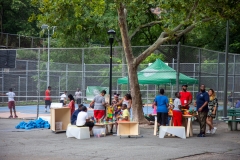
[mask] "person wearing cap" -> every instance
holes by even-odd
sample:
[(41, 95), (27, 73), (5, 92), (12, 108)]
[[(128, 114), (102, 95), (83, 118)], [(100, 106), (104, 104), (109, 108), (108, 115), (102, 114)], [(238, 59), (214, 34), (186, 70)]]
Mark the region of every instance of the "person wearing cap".
[(189, 109), (189, 106), (192, 102), (192, 94), (189, 92), (187, 90), (188, 85), (187, 84), (183, 84), (185, 85), (182, 85), (182, 91), (180, 93), (180, 99), (182, 107), (180, 108), (185, 109)]

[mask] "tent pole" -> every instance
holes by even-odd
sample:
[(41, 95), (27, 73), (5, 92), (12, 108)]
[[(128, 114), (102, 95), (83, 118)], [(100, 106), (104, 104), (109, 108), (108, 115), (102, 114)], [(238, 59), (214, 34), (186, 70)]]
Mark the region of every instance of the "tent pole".
[(181, 44), (182, 43), (178, 42), (177, 58), (177, 69), (176, 67), (177, 71), (176, 78), (176, 82), (177, 92), (179, 92), (179, 79), (180, 65), (180, 50)]

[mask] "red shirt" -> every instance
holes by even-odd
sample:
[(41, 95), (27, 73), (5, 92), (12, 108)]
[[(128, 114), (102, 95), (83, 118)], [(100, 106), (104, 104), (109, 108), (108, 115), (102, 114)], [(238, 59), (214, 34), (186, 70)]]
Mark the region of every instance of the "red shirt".
[[(191, 99), (192, 101), (192, 96), (190, 92), (186, 91), (186, 92), (181, 91), (180, 94), (181, 98), (180, 96), (181, 105), (183, 106), (189, 102)], [(188, 104), (185, 108), (184, 106), (183, 109), (189, 109), (189, 108)]]
[(50, 95), (50, 90), (46, 90), (45, 93), (45, 100), (51, 100)]
[(72, 99), (68, 106), (69, 107), (71, 111), (71, 116), (75, 110), (75, 103)]

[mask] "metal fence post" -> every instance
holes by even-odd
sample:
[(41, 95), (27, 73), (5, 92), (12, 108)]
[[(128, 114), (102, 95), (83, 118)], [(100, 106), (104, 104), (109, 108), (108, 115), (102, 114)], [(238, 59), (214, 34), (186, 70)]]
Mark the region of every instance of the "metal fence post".
[(8, 32), (6, 35), (6, 46), (8, 49)]
[(225, 66), (224, 81), (224, 100), (223, 117), (226, 118), (227, 116), (227, 97), (228, 85), (227, 87), (228, 83), (228, 57), (229, 41), (229, 22), (227, 19), (226, 34), (226, 46), (224, 47), (226, 47), (225, 51), (226, 49), (225, 58)]
[(19, 95), (18, 100), (19, 102), (20, 100), (20, 77), (19, 75), (18, 88), (18, 97)]
[(68, 64), (66, 64), (66, 91), (68, 91)]
[(220, 54), (218, 52), (218, 57), (217, 70), (217, 95), (219, 95), (219, 64), (220, 58)]
[[(219, 63), (220, 59), (220, 55), (218, 52), (218, 57), (217, 70), (217, 87), (216, 91), (217, 89), (217, 95), (219, 101), (219, 96), (220, 98), (219, 93)], [(217, 112), (216, 114), (216, 118), (218, 121), (219, 113), (221, 112)]]
[(26, 89), (26, 104), (27, 102), (27, 93), (28, 89), (27, 91), (28, 83), (28, 61), (26, 61), (26, 83), (25, 81)]
[(199, 50), (199, 71), (198, 78), (199, 80), (198, 91), (200, 91), (201, 81), (201, 56), (202, 52), (201, 54), (202, 50), (200, 48)]
[(236, 57), (235, 56), (237, 55), (234, 55), (234, 62), (233, 66), (234, 64), (233, 69), (233, 78), (232, 91), (233, 95), (231, 96), (233, 96), (232, 101), (232, 107), (235, 108), (234, 102), (235, 98), (234, 100), (235, 95), (234, 97), (235, 87), (234, 88), (235, 84), (235, 76), (236, 62)]
[(177, 89), (176, 87), (178, 93), (179, 91), (179, 79), (180, 65), (180, 50), (181, 44), (182, 43), (178, 42), (177, 55), (177, 67), (176, 80), (176, 85)]
[(59, 75), (59, 87), (58, 85), (59, 90), (59, 94), (60, 94), (61, 88), (60, 86), (61, 82), (61, 77)]
[[(196, 75), (195, 74), (196, 70), (196, 66), (194, 62), (194, 69), (193, 73), (193, 77), (194, 79)], [(195, 98), (195, 93), (194, 95), (195, 91), (195, 84), (193, 84), (193, 95)]]
[[(2, 80), (2, 93), (4, 93), (4, 71), (3, 73), (4, 69), (2, 67), (2, 78), (1, 76)], [(2, 97), (2, 102), (4, 102), (4, 97)]]
[(83, 104), (85, 95), (86, 90), (84, 86), (84, 49), (82, 49), (82, 83), (81, 87), (82, 93), (82, 99), (81, 101)]
[(21, 45), (21, 41), (20, 37), (22, 36), (18, 35), (19, 39), (19, 49)]
[(39, 76), (40, 72), (39, 74), (40, 70), (40, 49), (38, 49), (38, 74), (37, 89), (37, 119), (39, 116), (39, 106), (40, 92), (40, 85)]

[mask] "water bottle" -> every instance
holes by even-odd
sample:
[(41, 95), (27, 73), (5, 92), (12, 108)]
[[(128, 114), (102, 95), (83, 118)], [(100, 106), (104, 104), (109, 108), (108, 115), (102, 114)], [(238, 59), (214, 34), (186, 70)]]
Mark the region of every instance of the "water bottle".
[(104, 118), (103, 123), (106, 124), (106, 120)]

